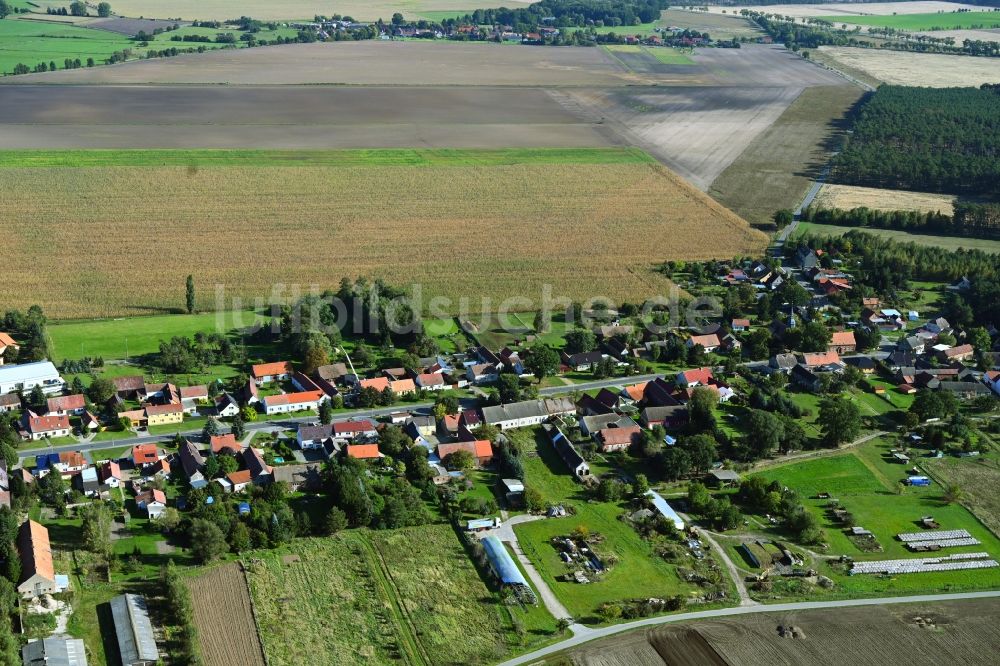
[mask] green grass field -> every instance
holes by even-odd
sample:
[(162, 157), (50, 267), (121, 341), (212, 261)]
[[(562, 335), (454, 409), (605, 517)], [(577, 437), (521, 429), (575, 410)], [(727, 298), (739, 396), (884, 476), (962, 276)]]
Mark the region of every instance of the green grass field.
[[(539, 436), (538, 445), (539, 457), (525, 457), (526, 486), (537, 488), (548, 502), (570, 504), (576, 508), (576, 515), (521, 524), (515, 528), (521, 546), (555, 594), (575, 618), (589, 622), (599, 622), (593, 614), (601, 603), (641, 597), (667, 597), (680, 594), (686, 596), (698, 588), (681, 581), (674, 566), (656, 556), (650, 544), (642, 539), (632, 527), (618, 518), (626, 509), (624, 504), (588, 502), (582, 485), (575, 481), (550, 445)], [(605, 539), (598, 549), (602, 552), (615, 554), (620, 561), (599, 581), (584, 585), (555, 579), (568, 571), (551, 542), (552, 537), (568, 535), (579, 525), (586, 526), (592, 534), (601, 534)], [(591, 470), (598, 475), (609, 468), (594, 465)], [(525, 430), (517, 433), (527, 435), (535, 431)], [(528, 437), (524, 437), (523, 443), (529, 447)]]
[(847, 227), (803, 222), (799, 224), (794, 233), (794, 237), (800, 237), (807, 234), (837, 236), (843, 235), (852, 230), (858, 230), (880, 236), (886, 237), (899, 242), (912, 242), (916, 244), (942, 248), (950, 250), (965, 249), (977, 249), (987, 252), (1000, 253), (1000, 241), (996, 240), (932, 235), (915, 234), (899, 230), (883, 229), (864, 227)]
[(976, 12), (927, 13), (923, 14), (909, 14), (874, 16), (823, 16), (818, 18), (829, 21), (835, 25), (846, 24), (876, 27), (885, 27), (911, 31), (954, 30), (960, 29), (981, 28), (988, 29), (1000, 27), (1000, 12), (981, 11)]
[[(900, 559), (921, 556), (908, 550), (895, 538), (898, 533), (921, 531), (917, 521), (930, 514), (940, 523), (942, 529), (965, 529), (981, 541), (981, 545), (946, 549), (941, 554), (984, 551), (1000, 558), (1000, 540), (963, 506), (943, 502), (941, 485), (934, 484), (926, 488), (905, 487), (900, 483), (911, 466), (890, 462), (889, 453), (893, 441), (883, 437), (840, 455), (777, 467), (759, 474), (796, 490), (808, 510), (816, 515), (825, 531), (825, 540), (830, 548), (810, 547), (829, 556), (847, 555), (858, 560)], [(836, 581), (835, 589), (822, 595), (848, 597), (996, 588), (1000, 583), (1000, 569), (915, 574), (884, 577), (863, 575), (849, 576), (844, 568), (833, 560), (815, 562), (818, 570)], [(855, 516), (856, 524), (873, 532), (883, 548), (882, 552), (870, 553), (859, 550), (825, 512), (828, 501), (815, 498), (821, 492), (828, 493)], [(773, 530), (775, 537), (788, 538), (779, 530)], [(918, 465), (923, 464), (919, 455), (914, 462)]]
[(40, 62), (53, 62), (62, 70), (65, 58), (80, 59), (85, 66), (87, 57), (92, 57), (99, 64), (116, 51), (135, 47), (135, 43), (124, 36), (107, 31), (50, 22), (0, 19), (0, 74), (11, 74), (17, 64), (22, 63), (33, 69)]
[(202, 166), (333, 166), (337, 167), (380, 166), (450, 166), (458, 167), (512, 165), (524, 163), (541, 164), (654, 164), (654, 159), (641, 150), (630, 148), (522, 148), (497, 149), (400, 149), (318, 150), (220, 150), (208, 149), (174, 150), (170, 149), (138, 150), (16, 150), (0, 151), (0, 167), (23, 168), (44, 167), (173, 166), (197, 167)]
[[(190, 337), (199, 332), (210, 333), (228, 333), (264, 320), (261, 316), (249, 311), (230, 311), (215, 313), (205, 313), (190, 315), (163, 315), (87, 321), (53, 322), (47, 328), (53, 361), (57, 363), (66, 358), (102, 357), (106, 360), (123, 359), (158, 352), (160, 341), (169, 339), (174, 336)], [(124, 374), (133, 374), (132, 370)]]

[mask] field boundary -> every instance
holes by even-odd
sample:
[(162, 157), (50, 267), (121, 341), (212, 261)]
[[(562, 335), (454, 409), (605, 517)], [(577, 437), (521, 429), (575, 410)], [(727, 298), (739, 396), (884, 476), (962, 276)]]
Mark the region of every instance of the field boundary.
[(251, 613), (253, 617), (255, 631), (263, 660), (265, 665), (270, 664), (261, 632), (259, 619), (257, 615), (257, 611), (256, 606), (253, 601), (253, 597), (247, 575), (244, 563), (241, 558), (238, 562), (238, 566), (250, 603)]

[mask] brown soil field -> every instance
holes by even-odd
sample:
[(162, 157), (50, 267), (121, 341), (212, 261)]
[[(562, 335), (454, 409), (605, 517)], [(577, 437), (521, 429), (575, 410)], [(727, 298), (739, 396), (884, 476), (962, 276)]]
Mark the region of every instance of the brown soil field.
[(715, 179), (708, 191), (711, 196), (734, 211), (754, 225), (768, 226), (776, 209), (796, 208), (827, 160), (833, 139), (843, 130), (846, 113), (862, 94), (862, 90), (852, 86), (841, 85), (807, 88), (768, 129), (758, 135), (746, 150)]
[(763, 31), (749, 20), (738, 16), (725, 16), (711, 12), (691, 11), (680, 9), (669, 9), (661, 12), (660, 24), (669, 27), (675, 26), (684, 29), (691, 29), (709, 33), (713, 39), (731, 39), (735, 37), (753, 37), (763, 35)]
[[(452, 11), (462, 13), (479, 8), (499, 7), (494, 0), (340, 0), (333, 4), (319, 0), (283, 0), (276, 2), (261, 0), (122, 0), (114, 5), (115, 11), (131, 16), (180, 17), (185, 19), (212, 20), (225, 20), (244, 15), (266, 20), (312, 19), (314, 15), (339, 13), (360, 20), (390, 19), (394, 12), (401, 12), (408, 18), (418, 18), (424, 12)], [(525, 6), (529, 3), (522, 0), (504, 0), (502, 6), (513, 8)]]
[(229, 563), (209, 570), (188, 582), (194, 604), (194, 619), (198, 634), (198, 643), (205, 666), (264, 666), (265, 662), (252, 611), (252, 605), (245, 576), (239, 564)]
[(618, 131), (627, 142), (642, 147), (704, 191), (731, 164), (738, 158), (754, 139), (772, 125), (799, 95), (802, 89), (793, 87), (762, 87), (724, 87), (700, 89), (693, 95), (690, 88), (672, 88), (614, 89), (558, 92)]
[[(131, 167), (123, 166), (6, 168), (0, 186), (7, 230), (2, 263), (18, 280), (0, 288), (0, 301), (21, 309), (38, 301), (52, 317), (102, 317), (153, 312), (182, 305), (184, 276), (192, 272), (199, 287), (200, 308), (215, 308), (213, 285), (225, 285), (228, 296), (267, 297), (275, 284), (334, 287), (342, 276), (381, 277), (393, 285), (422, 284), (423, 294), (471, 299), (472, 310), (495, 309), (498, 300), (518, 296), (539, 300), (543, 284), (552, 284), (553, 294), (582, 299), (602, 294), (616, 301), (638, 300), (664, 292), (670, 285), (650, 268), (667, 259), (729, 258), (762, 251), (766, 237), (661, 166), (650, 162), (535, 164), (387, 166), (287, 166)], [(492, 299), (491, 307), (478, 307), (481, 296)]]
[(1000, 83), (1000, 66), (995, 59), (955, 55), (916, 53), (876, 49), (824, 46), (819, 49), (820, 53), (848, 67), (860, 70), (875, 79), (889, 84), (931, 87), (979, 86), (984, 83)]
[[(984, 665), (996, 663), (996, 650), (1000, 640), (1000, 625), (996, 621), (1000, 606), (996, 598), (955, 602), (856, 607), (790, 612), (762, 613), (646, 630), (594, 642), (569, 653), (569, 657), (575, 666), (614, 666), (629, 664), (648, 666), (681, 666), (707, 664), (738, 666), (764, 666), (808, 664), (818, 666), (867, 666), (871, 664), (905, 664), (920, 665), (955, 664)], [(796, 637), (780, 636), (779, 626), (797, 628)]]
[(939, 212), (949, 215), (953, 214), (953, 206), (958, 197), (950, 195), (883, 189), (834, 184), (824, 184), (815, 199), (813, 206), (825, 208), (836, 208), (848, 210), (860, 207), (886, 211), (907, 210), (926, 212)]
[(171, 83), (198, 84), (223, 83), (245, 85), (337, 84), (342, 85), (436, 85), (578, 87), (599, 87), (637, 85), (732, 86), (783, 86), (833, 85), (844, 80), (779, 46), (749, 45), (741, 49), (700, 49), (693, 58), (695, 65), (665, 65), (648, 56), (639, 70), (630, 69), (604, 49), (533, 47), (486, 43), (392, 42), (371, 41), (299, 44), (235, 50), (230, 49), (151, 60), (138, 60), (116, 65), (0, 78), (0, 83), (21, 85), (30, 83), (125, 84)]
[(547, 91), (536, 88), (440, 88), (281, 86), (227, 87), (211, 86), (25, 86), (0, 86), (0, 144), (5, 148), (342, 148), (439, 147), (469, 148), (602, 146), (621, 142), (595, 120), (582, 119), (559, 104)]

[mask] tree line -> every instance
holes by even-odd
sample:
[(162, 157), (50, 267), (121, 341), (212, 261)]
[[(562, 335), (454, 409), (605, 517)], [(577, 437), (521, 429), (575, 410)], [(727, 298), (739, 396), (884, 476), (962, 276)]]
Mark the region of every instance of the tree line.
[(834, 159), (832, 177), (836, 182), (873, 187), (970, 195), (1000, 195), (1000, 102), (991, 89), (959, 88), (936, 89), (898, 86), (883, 86), (869, 95), (851, 112), (852, 130), (841, 153)]
[(665, 0), (543, 0), (527, 7), (512, 9), (505, 8), (479, 9), (458, 19), (459, 24), (488, 25), (511, 25), (517, 32), (533, 31), (540, 25), (547, 24), (556, 27), (584, 27), (588, 25), (625, 26), (655, 21), (669, 5)]
[(884, 211), (861, 207), (848, 210), (810, 207), (803, 211), (802, 220), (807, 222), (843, 226), (880, 228), (975, 238), (1000, 238), (1000, 204), (990, 203), (957, 203), (951, 216), (939, 211)]

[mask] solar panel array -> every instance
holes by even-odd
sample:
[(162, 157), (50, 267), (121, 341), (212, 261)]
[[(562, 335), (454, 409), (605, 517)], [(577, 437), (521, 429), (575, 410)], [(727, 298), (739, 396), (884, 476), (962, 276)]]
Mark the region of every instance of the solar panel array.
[(989, 554), (985, 552), (977, 553), (964, 553), (941, 557), (854, 562), (850, 574), (893, 574), (916, 573), (979, 569), (996, 567), (1000, 565), (997, 561), (989, 558)]
[(897, 537), (904, 543), (934, 539), (941, 540), (947, 540), (965, 538), (971, 537), (971, 535), (967, 530), (962, 529), (958, 530), (937, 530), (898, 534)]

